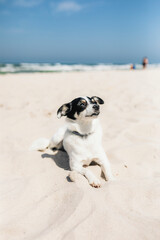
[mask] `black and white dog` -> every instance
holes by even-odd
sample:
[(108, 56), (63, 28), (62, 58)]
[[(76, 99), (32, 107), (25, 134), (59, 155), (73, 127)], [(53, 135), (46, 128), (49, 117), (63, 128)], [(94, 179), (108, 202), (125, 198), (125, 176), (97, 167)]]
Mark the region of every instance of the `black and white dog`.
[(100, 187), (101, 184), (98, 178), (88, 169), (83, 166), (87, 166), (93, 161), (97, 163), (101, 166), (102, 171), (106, 180), (113, 180), (113, 176), (111, 171), (110, 164), (101, 143), (102, 137), (102, 130), (98, 118), (100, 111), (100, 104), (104, 104), (104, 101), (98, 97), (94, 96), (92, 97), (81, 97), (77, 98), (70, 102), (63, 105), (58, 109), (57, 114), (58, 118), (66, 115), (66, 124), (57, 131), (54, 136), (50, 140), (46, 139), (40, 139), (34, 142), (31, 148), (35, 150), (45, 150), (46, 148), (55, 149), (61, 149), (63, 146), (69, 156), (69, 162), (71, 170), (79, 173), (83, 175), (87, 178), (90, 185), (94, 187)]

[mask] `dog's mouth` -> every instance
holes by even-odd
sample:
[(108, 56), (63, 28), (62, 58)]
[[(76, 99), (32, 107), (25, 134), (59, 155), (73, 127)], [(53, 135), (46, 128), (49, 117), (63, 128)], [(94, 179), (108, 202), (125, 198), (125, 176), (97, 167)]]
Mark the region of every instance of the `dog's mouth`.
[(87, 115), (86, 117), (98, 116), (100, 112), (99, 111), (97, 112), (90, 114), (92, 115)]

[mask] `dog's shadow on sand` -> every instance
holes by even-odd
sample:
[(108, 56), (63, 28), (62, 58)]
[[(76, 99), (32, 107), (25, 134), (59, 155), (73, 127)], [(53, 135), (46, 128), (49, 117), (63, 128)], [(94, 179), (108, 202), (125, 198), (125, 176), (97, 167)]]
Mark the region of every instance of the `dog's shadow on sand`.
[[(53, 160), (57, 166), (64, 169), (65, 170), (70, 170), (69, 162), (69, 158), (67, 153), (65, 151), (58, 150), (56, 151), (57, 152), (53, 151), (53, 154), (49, 154), (45, 153), (40, 156), (44, 159), (45, 158), (49, 158)], [(66, 178), (68, 182), (72, 182), (70, 178), (69, 177), (68, 175)]]
[[(65, 151), (59, 150), (55, 151), (53, 151), (53, 154), (43, 153), (41, 156), (43, 159), (48, 158), (52, 159), (58, 167), (59, 167), (65, 170), (69, 170), (71, 171), (69, 164), (69, 159), (68, 155)], [(72, 182), (72, 181), (69, 177), (68, 175), (66, 178), (68, 182)], [(90, 165), (96, 165), (98, 164), (93, 161)]]
[(67, 153), (63, 151), (59, 150), (55, 151), (53, 151), (53, 154), (51, 154), (45, 153), (40, 156), (44, 159), (45, 158), (49, 158), (53, 160), (57, 166), (64, 169), (65, 170), (70, 170), (69, 163), (69, 158)]

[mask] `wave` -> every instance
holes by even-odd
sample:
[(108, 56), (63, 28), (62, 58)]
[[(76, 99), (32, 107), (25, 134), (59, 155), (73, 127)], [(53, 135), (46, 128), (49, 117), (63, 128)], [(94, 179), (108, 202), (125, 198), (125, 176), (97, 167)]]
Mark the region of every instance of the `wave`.
[[(17, 64), (0, 64), (0, 73), (20, 73), (25, 72), (23, 73), (32, 72), (63, 72), (82, 71), (98, 71), (117, 70), (129, 70), (131, 65), (132, 64), (121, 64), (123, 65), (115, 64), (101, 64), (103, 63), (93, 65), (81, 64), (64, 64), (58, 63), (54, 64), (48, 63), (19, 63)], [(150, 69), (160, 68), (160, 64), (149, 64), (148, 67)], [(140, 64), (135, 64), (135, 68), (138, 69), (142, 69), (142, 65)]]

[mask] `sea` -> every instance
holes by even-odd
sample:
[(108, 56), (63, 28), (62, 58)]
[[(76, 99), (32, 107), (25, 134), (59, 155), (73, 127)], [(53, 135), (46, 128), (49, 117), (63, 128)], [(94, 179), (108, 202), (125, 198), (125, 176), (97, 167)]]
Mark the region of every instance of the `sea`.
[[(107, 64), (103, 63), (93, 64), (76, 64), (48, 63), (13, 63), (0, 63), (0, 74), (11, 73), (23, 73), (50, 72), (63, 72), (82, 71), (99, 71), (118, 70), (130, 70), (131, 66), (131, 64), (111, 64), (113, 63)], [(160, 63), (158, 64), (148, 64), (147, 68), (150, 69), (154, 69), (159, 68), (160, 70)], [(136, 64), (134, 65), (135, 69), (142, 69), (142, 65), (140, 64)]]

